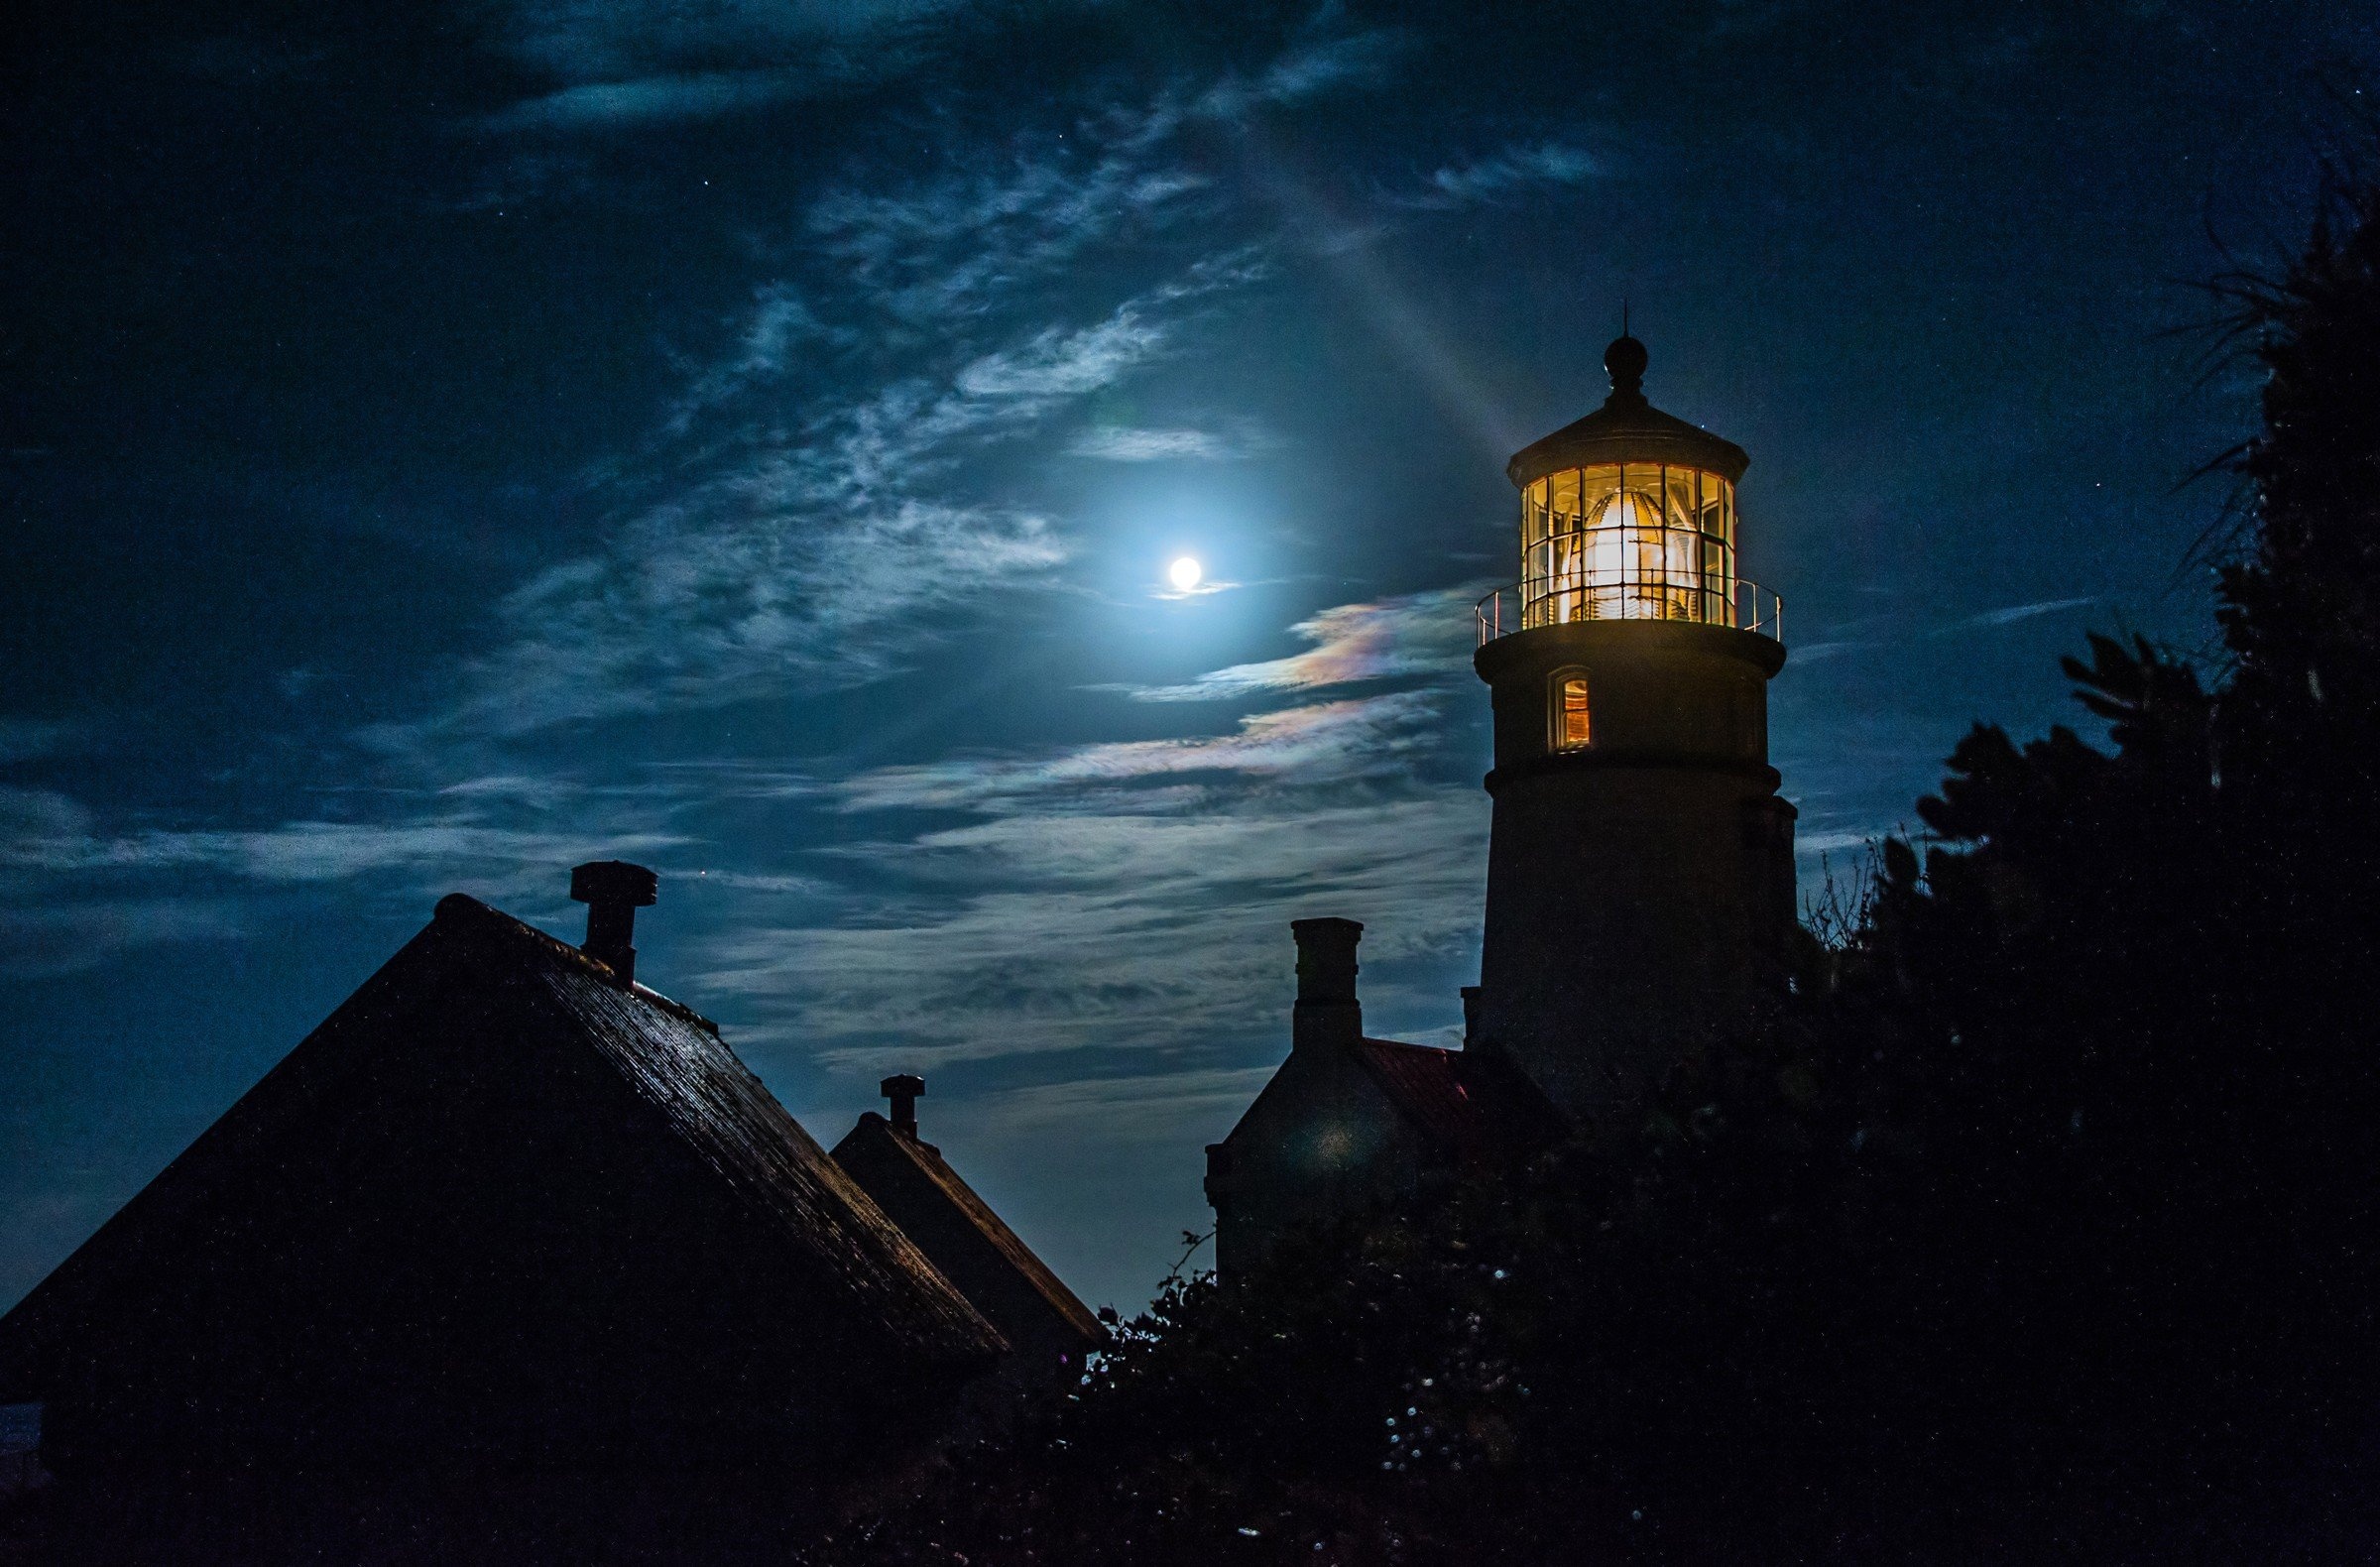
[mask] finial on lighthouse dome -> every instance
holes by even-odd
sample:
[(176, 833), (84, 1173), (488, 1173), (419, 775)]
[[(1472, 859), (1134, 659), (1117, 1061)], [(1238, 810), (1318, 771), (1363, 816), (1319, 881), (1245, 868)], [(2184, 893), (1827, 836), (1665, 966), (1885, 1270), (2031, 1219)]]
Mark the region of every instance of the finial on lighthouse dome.
[(1614, 393), (1621, 396), (1641, 395), (1642, 378), (1649, 362), (1647, 350), (1639, 340), (1624, 332), (1607, 346), (1603, 362), (1609, 376)]

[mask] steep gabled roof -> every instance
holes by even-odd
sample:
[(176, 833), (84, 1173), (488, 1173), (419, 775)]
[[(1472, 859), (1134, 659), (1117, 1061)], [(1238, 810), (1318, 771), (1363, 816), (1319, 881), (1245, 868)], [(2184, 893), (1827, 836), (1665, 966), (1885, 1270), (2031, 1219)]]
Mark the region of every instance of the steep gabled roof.
[(937, 1147), (897, 1130), (881, 1114), (867, 1112), (833, 1150), (833, 1160), (850, 1174), (976, 1307), (1020, 1350), (1029, 1344), (1075, 1358), (1104, 1339), (1104, 1330), (1083, 1303), (945, 1160)]
[(1368, 1037), (1358, 1040), (1355, 1054), (1391, 1103), (1442, 1154), (1470, 1164), (1525, 1156), (1557, 1142), (1564, 1131), (1558, 1114), (1527, 1079), (1492, 1053), (1477, 1050), (1456, 1050)]
[[(529, 1312), (588, 1313), (598, 1335), (644, 1308), (653, 1331), (738, 1336), (752, 1318), (780, 1321), (786, 1341), (815, 1337), (814, 1356), (886, 1357), (884, 1375), (961, 1374), (1003, 1351), (1006, 1342), (829, 1157), (699, 1016), (640, 986), (629, 988), (579, 950), (459, 894), (440, 901), (433, 920), (0, 1322), (0, 1397), (45, 1397), (62, 1366), (97, 1367), (123, 1357), (165, 1354), (135, 1347), (178, 1331), (199, 1359), (288, 1322), (363, 1345), (401, 1343), (414, 1355), (433, 1330), (504, 1339), (492, 1326)], [(693, 1284), (668, 1276), (686, 1224), (702, 1225), (685, 1254), (750, 1285), (696, 1329), (681, 1315)], [(552, 1258), (619, 1296), (578, 1307), (536, 1269)], [(301, 1357), (266, 1346), (279, 1365)]]

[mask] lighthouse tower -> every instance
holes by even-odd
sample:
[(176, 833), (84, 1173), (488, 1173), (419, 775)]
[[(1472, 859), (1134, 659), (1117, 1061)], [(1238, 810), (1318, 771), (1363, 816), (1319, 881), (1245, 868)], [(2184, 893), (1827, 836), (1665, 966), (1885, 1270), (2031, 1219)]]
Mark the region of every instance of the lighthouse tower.
[(1493, 804), (1481, 984), (1473, 1010), (1472, 1045), (1506, 1054), (1571, 1117), (1593, 1126), (1631, 1111), (1683, 1049), (1740, 1017), (1794, 921), (1793, 818), (1767, 755), (1766, 685), (1785, 661), (1777, 599), (1736, 574), (1736, 485), (1749, 461), (1737, 445), (1651, 407), (1640, 391), (1648, 354), (1624, 334), (1604, 356), (1613, 389), (1602, 409), (1520, 450), (1506, 468), (1519, 493), (1520, 582), (1482, 601), (1476, 670), (1493, 692), (1493, 768), (1485, 781)]
[(1465, 991), (1466, 1042), (1460, 1051), (1368, 1036), (1357, 991), (1362, 923), (1333, 915), (1292, 921), (1298, 960), (1288, 1056), (1223, 1141), (1210, 1145), (1206, 1191), (1216, 1214), (1217, 1266), (1227, 1278), (1249, 1271), (1305, 1227), (1391, 1207), (1462, 1173), (1527, 1159), (1573, 1131), (1624, 1126), (1682, 1052), (1741, 1021), (1794, 926), (1793, 811), (1767, 759), (1766, 686), (1785, 662), (1776, 597), (1737, 576), (1735, 487), (1749, 461), (1738, 446), (1650, 407), (1641, 392), (1646, 350), (1624, 334), (1605, 354), (1613, 389), (1604, 408), (1522, 450), (1506, 469), (1520, 493), (1520, 582), (1481, 601), (1475, 666), (1493, 694), (1494, 764), (1485, 783), (1493, 807), (1481, 985)]

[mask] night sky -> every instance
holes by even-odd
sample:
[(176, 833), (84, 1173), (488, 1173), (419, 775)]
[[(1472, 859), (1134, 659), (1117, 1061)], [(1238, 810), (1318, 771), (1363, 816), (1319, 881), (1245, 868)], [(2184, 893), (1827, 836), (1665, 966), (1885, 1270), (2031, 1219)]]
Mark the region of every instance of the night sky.
[[(922, 1129), (1089, 1300), (1137, 1305), (1205, 1212), (1201, 1160), (1287, 1049), (1295, 915), (1362, 918), (1369, 1031), (1451, 1043), (1476, 966), (1488, 819), (1486, 692), (1469, 670), (1472, 600), (1517, 572), (1509, 452), (1601, 403), (1601, 354), (1628, 301), (1653, 402), (1746, 446), (1743, 572), (1784, 595), (1790, 662), (1772, 688), (1773, 754), (1800, 811), (1803, 885), (1901, 822), (1974, 717), (2034, 731), (2069, 714), (2054, 659), (2094, 627), (2204, 641), (2205, 583), (2181, 563), (2224, 492), (2180, 481), (2249, 427), (2252, 388), (2203, 369), (2193, 281), (2299, 235), (2326, 74), (2375, 57), (2367, 3), (1873, 5), (1779, 0), (1437, 9), (793, 0), (480, 0), (429, 6), (118, 9), (6, 50), (6, 243), (0, 245), (0, 1303), (33, 1285), (460, 889), (576, 940), (566, 867), (613, 854), (658, 868), (662, 901), (640, 919), (641, 979), (706, 1013), (813, 1133), (831, 1144), (896, 1068), (927, 1076)], [(1177, 594), (1165, 567), (1187, 553), (1209, 580)]]

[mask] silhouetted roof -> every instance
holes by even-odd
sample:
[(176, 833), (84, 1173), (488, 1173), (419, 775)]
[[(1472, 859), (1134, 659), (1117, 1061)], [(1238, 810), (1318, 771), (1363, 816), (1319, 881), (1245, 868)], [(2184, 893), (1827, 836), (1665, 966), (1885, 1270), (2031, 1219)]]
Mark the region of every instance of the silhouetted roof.
[(867, 1111), (831, 1154), (975, 1306), (1018, 1348), (1029, 1342), (1060, 1346), (1062, 1354), (1094, 1347), (1105, 1333), (1084, 1304), (944, 1159), (937, 1147), (899, 1132), (882, 1115)]
[(1558, 1141), (1564, 1129), (1558, 1113), (1524, 1076), (1488, 1052), (1455, 1050), (1367, 1037), (1359, 1042), (1357, 1056), (1396, 1108), (1441, 1152), (1466, 1163), (1527, 1155)]
[(1524, 487), (1544, 475), (1569, 468), (1620, 462), (1665, 463), (1717, 472), (1731, 482), (1739, 479), (1750, 461), (1742, 447), (1653, 407), (1638, 393), (1616, 390), (1599, 410), (1524, 447), (1509, 460), (1506, 473), (1515, 486)]
[[(440, 901), (431, 922), (0, 1322), (0, 1397), (46, 1397), (59, 1368), (139, 1359), (159, 1383), (176, 1376), (157, 1335), (185, 1335), (178, 1350), (200, 1361), (254, 1353), (276, 1368), (382, 1354), (392, 1367), (481, 1355), (500, 1365), (510, 1333), (541, 1354), (580, 1330), (606, 1353), (640, 1332), (644, 1349), (698, 1365), (717, 1343), (748, 1343), (754, 1322), (779, 1335), (766, 1355), (798, 1380), (805, 1360), (871, 1363), (884, 1378), (954, 1377), (1006, 1348), (1000, 1336), (831, 1159), (698, 1015), (640, 986), (628, 989), (579, 950), (459, 894)], [(820, 1368), (849, 1383), (859, 1372), (847, 1364)], [(279, 1332), (289, 1344), (236, 1347)]]

